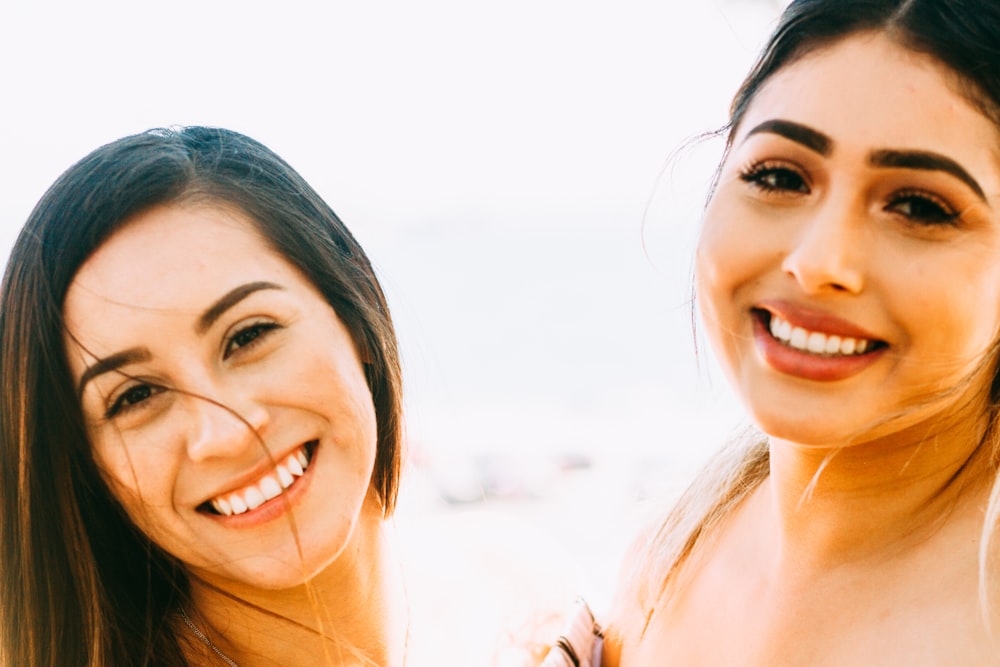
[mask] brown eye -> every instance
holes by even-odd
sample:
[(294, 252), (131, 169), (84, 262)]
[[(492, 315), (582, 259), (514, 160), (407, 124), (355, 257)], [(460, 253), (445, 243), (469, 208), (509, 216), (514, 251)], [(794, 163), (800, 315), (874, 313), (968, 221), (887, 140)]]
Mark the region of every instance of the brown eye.
[(130, 387), (117, 396), (105, 413), (105, 418), (109, 419), (142, 403), (150, 398), (154, 395), (163, 391), (164, 388), (148, 384), (138, 384)]
[(902, 191), (894, 195), (885, 210), (901, 215), (914, 222), (928, 225), (953, 224), (960, 215), (945, 202), (932, 194), (916, 191)]
[(258, 322), (240, 329), (228, 339), (225, 349), (224, 358), (227, 358), (237, 351), (254, 345), (272, 331), (278, 328), (277, 324), (270, 322)]
[(741, 180), (755, 187), (768, 192), (808, 193), (810, 189), (808, 184), (802, 175), (796, 170), (786, 166), (767, 163), (751, 166), (740, 174)]

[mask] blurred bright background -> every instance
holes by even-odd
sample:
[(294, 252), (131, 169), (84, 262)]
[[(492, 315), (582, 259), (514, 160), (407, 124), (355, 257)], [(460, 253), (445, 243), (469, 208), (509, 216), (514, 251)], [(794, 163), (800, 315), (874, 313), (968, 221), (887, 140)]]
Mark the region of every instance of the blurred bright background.
[[(667, 162), (689, 138), (724, 125), (728, 102), (784, 3), (779, 0), (458, 1), (390, 2), (282, 2), (180, 0), (168, 3), (10, 1), (0, 9), (0, 249), (5, 257), (15, 234), (44, 189), (69, 165), (100, 144), (154, 126), (191, 124), (223, 125), (260, 139), (297, 168), (352, 228), (375, 262), (389, 296), (403, 348), (410, 452), (398, 522), (422, 529), (429, 521), (454, 519), (579, 574), (580, 587), (600, 610), (606, 606), (621, 555), (645, 516), (688, 481), (700, 463), (741, 421), (703, 343), (696, 354), (690, 304), (691, 255), (702, 204), (722, 143), (717, 139), (693, 143)], [(437, 548), (460, 552), (445, 539)]]

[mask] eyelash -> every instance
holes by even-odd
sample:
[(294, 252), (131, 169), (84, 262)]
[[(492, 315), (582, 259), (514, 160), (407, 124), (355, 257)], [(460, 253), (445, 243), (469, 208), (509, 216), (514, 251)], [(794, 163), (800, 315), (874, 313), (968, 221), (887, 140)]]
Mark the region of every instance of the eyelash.
[[(161, 386), (145, 383), (130, 386), (124, 390), (115, 398), (107, 409), (104, 415), (105, 419), (111, 419), (119, 415), (124, 411), (128, 411), (135, 408), (153, 396), (166, 390)], [(148, 392), (143, 395), (136, 395), (141, 390)]]
[[(117, 395), (105, 412), (105, 419), (111, 419), (127, 411), (138, 408), (142, 403), (167, 389), (161, 386), (147, 383), (140, 383), (129, 387)], [(263, 321), (253, 323), (238, 330), (226, 340), (223, 358), (228, 359), (236, 352), (254, 347), (270, 332), (279, 328), (279, 324)]]
[[(808, 183), (798, 170), (780, 162), (764, 161), (746, 166), (739, 172), (739, 178), (746, 183), (753, 187), (769, 193), (787, 193), (791, 192), (803, 194), (808, 194), (810, 190)], [(769, 182), (768, 177), (780, 177), (787, 178), (791, 175), (797, 182), (794, 188), (789, 183)]]
[(226, 341), (223, 358), (228, 359), (231, 355), (240, 350), (250, 349), (260, 342), (269, 333), (281, 327), (276, 323), (268, 321), (258, 321), (241, 328), (234, 333)]
[[(911, 189), (905, 189), (894, 193), (890, 202), (885, 207), (886, 211), (895, 212), (918, 224), (931, 225), (953, 225), (960, 218), (960, 213), (956, 211), (940, 197), (924, 191)], [(907, 214), (894, 209), (901, 204), (909, 204), (911, 211)], [(924, 210), (923, 213), (913, 213), (914, 203), (919, 207), (925, 208), (930, 207), (931, 211)]]
[[(931, 226), (936, 225), (953, 225), (961, 215), (942, 198), (926, 191), (915, 189), (903, 189), (892, 194), (889, 203), (883, 208), (888, 212), (895, 213), (914, 223)], [(750, 186), (763, 192), (783, 195), (809, 194), (810, 188), (808, 181), (797, 169), (780, 162), (765, 161), (749, 165), (740, 171), (739, 178)], [(911, 212), (904, 212), (897, 210), (900, 204), (908, 204)], [(918, 209), (915, 213), (914, 203)]]

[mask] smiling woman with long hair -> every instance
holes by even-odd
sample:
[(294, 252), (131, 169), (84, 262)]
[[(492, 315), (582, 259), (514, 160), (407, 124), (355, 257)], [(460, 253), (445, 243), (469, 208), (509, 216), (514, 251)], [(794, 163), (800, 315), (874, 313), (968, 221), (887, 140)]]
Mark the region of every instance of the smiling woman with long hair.
[(400, 464), (400, 374), (395, 337), (385, 300), (368, 260), (349, 231), (309, 185), (274, 153), (248, 137), (218, 128), (149, 131), (99, 148), (64, 173), (33, 210), (10, 255), (0, 295), (0, 582), (0, 663), (43, 667), (131, 665), (398, 665), (403, 663), (408, 624), (402, 579), (384, 524), (394, 508)]
[(1000, 398), (997, 363), (1000, 330), (1000, 4), (984, 0), (794, 0), (733, 101), (725, 151), (705, 212), (696, 261), (696, 298), (701, 321), (721, 365), (759, 430), (733, 443), (714, 459), (671, 511), (639, 541), (627, 564), (608, 629), (604, 665), (979, 665), (1000, 663), (996, 521), (1000, 504)]

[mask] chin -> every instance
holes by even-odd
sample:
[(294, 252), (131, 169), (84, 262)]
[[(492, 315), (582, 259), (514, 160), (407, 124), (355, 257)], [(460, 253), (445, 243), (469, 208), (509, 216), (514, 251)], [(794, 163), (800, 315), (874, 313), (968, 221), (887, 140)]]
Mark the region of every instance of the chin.
[(222, 572), (221, 575), (253, 588), (272, 591), (292, 589), (306, 584), (313, 576), (308, 569), (301, 564), (293, 562), (289, 562), (263, 556), (259, 556), (254, 558), (237, 572)]
[(350, 547), (358, 527), (355, 522), (346, 522), (339, 526), (311, 527), (300, 522), (277, 544), (268, 545), (265, 541), (255, 545), (252, 552), (241, 555), (232, 555), (230, 560), (223, 562), (216, 559), (215, 563), (190, 567), (192, 573), (201, 578), (209, 580), (224, 588), (227, 582), (260, 590), (283, 590), (299, 587), (307, 583), (342, 558), (353, 551)]
[(193, 573), (200, 577), (214, 582), (222, 588), (226, 587), (222, 580), (255, 589), (269, 591), (286, 590), (304, 586), (336, 560), (336, 556), (325, 559), (311, 557), (307, 554), (304, 561), (294, 551), (287, 558), (269, 554), (258, 554), (219, 567), (199, 568), (192, 568)]
[(811, 448), (834, 448), (848, 446), (857, 440), (863, 432), (857, 428), (857, 424), (848, 424), (833, 422), (823, 416), (808, 413), (793, 415), (786, 411), (776, 413), (750, 410), (751, 418), (756, 427), (765, 433), (768, 437)]

